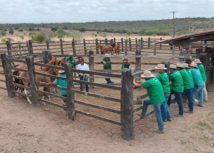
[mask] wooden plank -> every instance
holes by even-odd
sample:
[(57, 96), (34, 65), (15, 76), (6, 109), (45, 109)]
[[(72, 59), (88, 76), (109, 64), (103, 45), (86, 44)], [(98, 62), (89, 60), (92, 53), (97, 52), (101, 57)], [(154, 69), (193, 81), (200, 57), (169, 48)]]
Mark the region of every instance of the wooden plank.
[(83, 39), (83, 43), (85, 55), (87, 55), (87, 51), (85, 39)]
[(22, 96), (31, 98), (32, 96), (33, 95), (28, 95), (15, 91), (15, 94), (18, 94)]
[(61, 54), (63, 55), (64, 54), (63, 47), (63, 42), (61, 38), (60, 40), (60, 46)]
[(28, 72), (28, 70), (19, 68), (17, 68), (13, 66), (12, 66), (9, 68), (16, 70), (26, 72)]
[(19, 87), (23, 88), (30, 89), (30, 87), (26, 86), (16, 83), (13, 82), (13, 85)]
[[(109, 100), (115, 102), (119, 102), (120, 104), (121, 100), (122, 99), (119, 99), (108, 96), (101, 95), (89, 92), (87, 92), (87, 95), (90, 96), (102, 99)], [(77, 93), (81, 94), (85, 94), (85, 92), (84, 91), (76, 90), (74, 88), (74, 92)]]
[[(39, 90), (36, 91), (47, 95), (48, 95), (56, 97), (62, 99), (68, 99), (66, 97), (55, 94), (52, 93)], [(37, 87), (39, 87), (38, 85)]]
[(120, 114), (120, 111), (118, 110), (116, 110), (109, 108), (97, 105), (87, 103), (82, 101), (76, 100), (74, 100), (74, 102), (81, 105), (88, 106), (90, 107), (99, 109), (114, 113), (119, 114)]
[(74, 97), (74, 93), (73, 80), (74, 82), (73, 77), (73, 71), (70, 67), (70, 63), (66, 63), (64, 66), (67, 80), (67, 97), (66, 102), (67, 110), (68, 118), (72, 120), (75, 120), (76, 118), (75, 108), (74, 99), (75, 99)]
[(0, 79), (0, 82), (6, 82), (6, 80)]
[(146, 114), (147, 115), (143, 118), (140, 117), (134, 120), (133, 123), (136, 123), (141, 120), (145, 118), (146, 117), (147, 117), (155, 112), (154, 111), (154, 110), (150, 112)]
[(96, 54), (99, 54), (99, 50), (97, 46), (98, 46), (98, 39), (96, 37)]
[(64, 67), (61, 66), (51, 65), (40, 63), (38, 63), (34, 62), (34, 65), (43, 66), (44, 67), (51, 68), (55, 69), (64, 70)]
[(122, 81), (121, 98), (121, 129), (122, 137), (127, 140), (131, 140), (134, 139), (134, 135), (133, 120), (133, 107), (132, 103), (133, 99), (133, 81), (134, 77), (133, 77), (130, 69), (123, 69), (122, 72)]
[(21, 77), (14, 75), (11, 76), (18, 79), (19, 79), (28, 81), (29, 83), (29, 79), (27, 78)]
[(11, 61), (16, 62), (26, 63), (26, 61), (17, 59), (12, 58), (8, 57), (6, 58)]
[(39, 98), (38, 100), (42, 102), (44, 102), (48, 104), (50, 104), (54, 106), (59, 107), (65, 109), (66, 109), (66, 107), (61, 105), (57, 103), (52, 102), (45, 100)]
[(0, 89), (7, 90), (7, 88), (3, 87), (0, 86)]
[(110, 77), (121, 78), (121, 74), (113, 74), (101, 72), (93, 71), (87, 71), (83, 70), (71, 69), (75, 72), (87, 74), (91, 74), (105, 76)]
[(107, 122), (118, 125), (121, 125), (121, 123), (117, 121), (112, 120), (107, 118), (105, 118), (91, 114), (83, 111), (77, 110), (76, 109), (76, 113), (77, 113), (90, 117), (101, 120)]
[[(93, 51), (89, 51), (89, 70), (92, 71), (94, 70), (94, 57), (91, 56), (94, 54)], [(90, 75), (89, 82), (94, 82), (94, 78), (91, 77), (94, 77), (94, 74), (88, 74)], [(92, 88), (94, 87), (92, 86), (91, 86)]]
[(34, 66), (33, 56), (28, 56), (27, 58), (26, 56), (26, 61), (28, 69), (29, 80), (32, 98), (32, 102), (35, 107), (39, 106), (40, 105), (38, 101), (39, 96), (38, 98), (38, 96), (37, 89), (35, 81), (35, 77)]
[(6, 54), (4, 53), (5, 54), (1, 54), (1, 59), (3, 67), (3, 68), (5, 75), (6, 86), (8, 95), (8, 97), (13, 98), (15, 96), (14, 87), (12, 83), (13, 81), (12, 72), (10, 68), (11, 66), (11, 62), (6, 58)]
[(42, 75), (40, 76), (45, 76), (53, 78), (57, 78), (62, 80), (66, 80), (66, 78), (60, 77), (55, 75), (45, 74), (47, 73), (36, 72), (35, 70), (35, 74)]
[(105, 88), (108, 88), (116, 90), (121, 90), (121, 87), (120, 87), (109, 85), (105, 84), (107, 85), (103, 84), (95, 83), (79, 80), (77, 80), (73, 79), (73, 82), (81, 83), (90, 85), (97, 86)]

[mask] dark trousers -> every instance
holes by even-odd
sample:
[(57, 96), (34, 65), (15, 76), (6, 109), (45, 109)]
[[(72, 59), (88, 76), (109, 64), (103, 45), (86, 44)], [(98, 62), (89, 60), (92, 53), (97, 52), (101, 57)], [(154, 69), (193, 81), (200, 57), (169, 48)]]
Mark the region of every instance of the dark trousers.
[(175, 99), (178, 105), (179, 109), (179, 114), (182, 115), (183, 115), (183, 110), (182, 97), (182, 93), (184, 92), (175, 92), (172, 90), (171, 89), (171, 94), (170, 95), (167, 103), (168, 103), (169, 106), (171, 103), (171, 95), (174, 94), (175, 95)]
[[(84, 77), (80, 75), (79, 78), (80, 76), (80, 80), (87, 81), (88, 81), (88, 77), (85, 77), (84, 79)], [(89, 92), (88, 84), (85, 84), (86, 92)], [(84, 84), (80, 83), (80, 90), (83, 91), (83, 85)]]

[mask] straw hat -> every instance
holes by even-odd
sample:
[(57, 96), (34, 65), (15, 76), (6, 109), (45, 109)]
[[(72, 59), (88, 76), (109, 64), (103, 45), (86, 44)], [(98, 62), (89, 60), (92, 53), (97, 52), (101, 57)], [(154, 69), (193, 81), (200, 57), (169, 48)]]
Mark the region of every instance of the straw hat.
[(172, 69), (176, 69), (176, 65), (172, 64), (170, 64), (170, 68)]
[(147, 78), (155, 77), (154, 76), (151, 72), (152, 71), (144, 71), (144, 74), (140, 76), (142, 77)]
[(183, 67), (185, 68), (189, 68), (188, 64), (187, 63), (183, 63)]
[(177, 63), (176, 66), (177, 67), (183, 68), (184, 67), (183, 63)]
[(58, 73), (61, 73), (59, 74), (66, 72), (63, 70), (59, 70)]
[(190, 65), (190, 67), (197, 67), (197, 64), (194, 62), (193, 61)]
[(196, 59), (193, 61), (197, 64), (201, 63), (200, 59)]
[(74, 54), (70, 52), (69, 55), (73, 55)]
[(166, 70), (167, 69), (164, 64), (158, 64), (156, 68), (155, 66), (156, 69)]
[(121, 60), (124, 61), (125, 59), (128, 60), (130, 59), (127, 57), (126, 57)]

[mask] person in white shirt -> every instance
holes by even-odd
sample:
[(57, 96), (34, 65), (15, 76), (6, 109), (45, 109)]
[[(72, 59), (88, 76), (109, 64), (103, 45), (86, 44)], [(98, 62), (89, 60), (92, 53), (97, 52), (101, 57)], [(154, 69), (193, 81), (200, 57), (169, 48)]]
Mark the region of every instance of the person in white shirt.
[[(79, 59), (80, 63), (80, 64), (77, 65), (76, 69), (82, 70), (89, 71), (89, 68), (87, 64), (85, 62), (84, 64), (84, 59), (82, 58)], [(88, 81), (88, 79), (87, 74), (79, 73), (80, 80), (87, 81)], [(89, 92), (88, 84), (85, 84), (86, 92)], [(81, 82), (80, 86), (80, 90), (83, 91), (83, 85)]]

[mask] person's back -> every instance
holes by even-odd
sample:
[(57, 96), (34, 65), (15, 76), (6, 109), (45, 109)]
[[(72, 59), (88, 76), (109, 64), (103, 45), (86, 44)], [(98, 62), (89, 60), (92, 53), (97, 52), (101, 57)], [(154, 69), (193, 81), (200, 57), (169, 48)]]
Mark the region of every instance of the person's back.
[[(67, 80), (63, 80), (58, 78), (54, 80), (54, 83), (59, 85), (61, 87), (67, 88)], [(60, 94), (63, 95), (67, 95), (67, 91), (62, 89), (60, 89)], [(66, 78), (66, 74), (60, 74), (57, 76), (61, 77)]]
[(200, 70), (197, 68), (192, 68), (191, 71), (193, 77), (193, 81), (195, 86), (200, 86), (204, 85), (203, 79), (201, 75)]
[(175, 70), (170, 74), (169, 78), (170, 79), (168, 80), (172, 82), (171, 87), (172, 85), (172, 90), (175, 92), (183, 92), (184, 91), (183, 80), (181, 75), (179, 71)]
[(197, 66), (200, 71), (203, 81), (207, 80), (207, 79), (204, 67), (202, 63), (198, 64)]
[(151, 85), (145, 88), (147, 88), (147, 93), (148, 91), (149, 98), (153, 104), (155, 104), (163, 102), (165, 100), (163, 88), (160, 82), (157, 78), (151, 78), (146, 81), (147, 82)]
[(184, 86), (184, 90), (190, 89), (194, 87), (194, 85), (190, 75), (189, 72), (188, 72), (184, 69), (182, 69), (179, 71), (182, 77)]
[(170, 93), (169, 79), (167, 73), (164, 71), (163, 71), (156, 76), (156, 77), (160, 82), (163, 88), (164, 93), (167, 92), (165, 93)]

